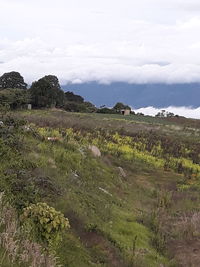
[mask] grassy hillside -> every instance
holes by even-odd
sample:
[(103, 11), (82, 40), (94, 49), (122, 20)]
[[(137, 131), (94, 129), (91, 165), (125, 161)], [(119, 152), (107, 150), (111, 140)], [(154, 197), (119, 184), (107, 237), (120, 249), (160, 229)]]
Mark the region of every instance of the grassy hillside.
[[(1, 161), (0, 174), (0, 184), (1, 190), (6, 196), (10, 208), (16, 215), (16, 220), (19, 230), (21, 224), (20, 215), (23, 209), (33, 203), (44, 202), (62, 212), (69, 220), (70, 228), (62, 232), (62, 236), (52, 255), (57, 258), (53, 265), (49, 265), (45, 262), (41, 266), (96, 266), (136, 266), (140, 267), (169, 266), (198, 266), (200, 262), (199, 252), (200, 240), (200, 215), (199, 211), (200, 207), (200, 140), (199, 121), (190, 120), (168, 121), (163, 119), (139, 116), (122, 117), (118, 115), (84, 114), (69, 113), (57, 110), (41, 110), (39, 111), (25, 111), (3, 115), (2, 119), (4, 123), (0, 130)], [(1, 243), (2, 266), (11, 266), (12, 257), (5, 241)], [(14, 257), (14, 266), (29, 266), (30, 260), (26, 262), (19, 257)], [(89, 146), (97, 146), (102, 156), (95, 156)], [(0, 240), (4, 240), (1, 234), (6, 232), (2, 222)], [(28, 236), (29, 240), (35, 243), (34, 236)], [(18, 241), (24, 238), (17, 234)]]

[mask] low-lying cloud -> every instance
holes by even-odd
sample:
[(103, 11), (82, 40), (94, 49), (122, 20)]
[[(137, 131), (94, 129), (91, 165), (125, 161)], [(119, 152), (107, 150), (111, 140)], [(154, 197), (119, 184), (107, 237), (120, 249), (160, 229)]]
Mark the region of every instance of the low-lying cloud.
[(152, 107), (146, 107), (144, 108), (136, 109), (132, 109), (137, 113), (142, 113), (146, 115), (154, 116), (160, 112), (162, 110), (166, 110), (166, 111), (174, 113), (176, 115), (183, 116), (187, 118), (189, 118), (200, 119), (200, 107), (195, 109), (190, 108), (186, 107), (169, 107), (161, 109), (156, 108)]
[(13, 70), (20, 71), (28, 83), (46, 74), (56, 74), (64, 85), (69, 82), (79, 82), (98, 81), (102, 83), (121, 81), (131, 83), (154, 83), (158, 82), (171, 83), (181, 83), (200, 82), (200, 5), (198, 0), (162, 0), (142, 0), (138, 2), (130, 0), (104, 0), (100, 1), (92, 0), (46, 1), (32, 0), (28, 1), (22, 0), (1, 0), (0, 5), (0, 28), (1, 32), (0, 43), (0, 75), (5, 72)]

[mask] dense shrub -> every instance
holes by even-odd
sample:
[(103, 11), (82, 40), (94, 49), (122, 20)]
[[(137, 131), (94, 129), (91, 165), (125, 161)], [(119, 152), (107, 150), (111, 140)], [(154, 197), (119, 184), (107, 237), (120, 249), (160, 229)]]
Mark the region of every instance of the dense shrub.
[(113, 109), (109, 109), (111, 108), (103, 107), (105, 108), (101, 108), (97, 110), (97, 113), (108, 114), (116, 114), (117, 112)]
[(65, 99), (67, 103), (69, 101), (70, 102), (83, 103), (84, 102), (84, 98), (80, 96), (75, 94), (72, 92), (68, 92), (70, 91), (66, 92), (65, 93)]
[(17, 109), (26, 107), (27, 104), (30, 103), (30, 95), (28, 91), (26, 90), (16, 89), (17, 88), (13, 89), (8, 89), (0, 90), (0, 101), (1, 105), (5, 106), (9, 106), (12, 109)]
[(95, 112), (96, 110), (95, 106), (89, 102), (85, 102), (81, 103), (77, 102), (68, 101), (64, 103), (64, 108), (66, 111), (75, 112), (83, 112), (88, 113)]
[(53, 249), (58, 245), (62, 238), (62, 234), (63, 230), (69, 228), (69, 221), (64, 216), (61, 212), (56, 211), (53, 207), (49, 207), (46, 203), (39, 203), (35, 204), (32, 204), (28, 207), (24, 208), (23, 213), (21, 217), (21, 219), (24, 224), (25, 230), (27, 230), (28, 231), (30, 236), (34, 236), (36, 238), (37, 242), (42, 243), (46, 248)]

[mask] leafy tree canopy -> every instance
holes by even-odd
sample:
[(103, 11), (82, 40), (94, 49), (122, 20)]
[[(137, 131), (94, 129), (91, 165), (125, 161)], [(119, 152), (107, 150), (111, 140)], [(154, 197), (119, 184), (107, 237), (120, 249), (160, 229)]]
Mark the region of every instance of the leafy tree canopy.
[(118, 112), (123, 109), (127, 109), (131, 110), (131, 108), (127, 105), (124, 104), (120, 102), (116, 103), (114, 107), (112, 108)]
[(94, 105), (90, 102), (84, 102), (84, 104), (86, 108), (87, 112), (96, 112), (97, 110), (98, 109), (94, 106), (96, 105)]
[(77, 95), (72, 92), (68, 92), (70, 91), (66, 92), (65, 93), (65, 97), (67, 101), (71, 101), (75, 102), (82, 103), (84, 102), (84, 98), (79, 95)]
[(162, 118), (169, 117), (175, 117), (175, 114), (171, 112), (165, 111), (167, 110), (162, 110), (162, 111), (157, 113), (155, 116), (158, 117)]
[(50, 83), (51, 87), (55, 89), (56, 90), (61, 90), (61, 86), (60, 86), (58, 78), (54, 75), (47, 75), (42, 78), (43, 79)]
[(30, 95), (28, 91), (27, 90), (15, 89), (2, 89), (4, 90), (0, 90), (0, 103), (4, 106), (8, 106), (12, 109), (15, 109), (20, 108), (29, 103), (30, 103)]
[(81, 103), (70, 101), (66, 101), (64, 107), (64, 108), (66, 111), (75, 112), (86, 112), (91, 113), (96, 111), (97, 110), (95, 106), (91, 103), (89, 102), (85, 102)]
[(57, 77), (52, 75), (49, 75), (44, 77), (33, 83), (30, 89), (31, 96), (32, 98), (32, 102), (35, 107), (59, 107), (63, 106), (64, 102), (64, 93), (60, 88), (59, 82)]
[(14, 88), (19, 89), (25, 89), (27, 88), (27, 84), (24, 81), (24, 79), (19, 72), (11, 71), (13, 72), (4, 73), (0, 78), (0, 89)]

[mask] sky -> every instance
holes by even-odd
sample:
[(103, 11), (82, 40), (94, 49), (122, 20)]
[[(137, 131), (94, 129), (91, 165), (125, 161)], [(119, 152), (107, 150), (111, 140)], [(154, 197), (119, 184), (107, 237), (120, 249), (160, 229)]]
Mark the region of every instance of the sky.
[(30, 83), (47, 74), (57, 75), (62, 84), (95, 81), (106, 83), (121, 81), (131, 83), (181, 83), (200, 82), (200, 0), (194, 0), (83, 0), (4, 0), (0, 0), (0, 75), (11, 70), (19, 71), (25, 78), (26, 82)]

